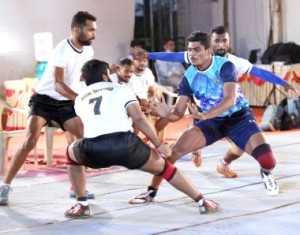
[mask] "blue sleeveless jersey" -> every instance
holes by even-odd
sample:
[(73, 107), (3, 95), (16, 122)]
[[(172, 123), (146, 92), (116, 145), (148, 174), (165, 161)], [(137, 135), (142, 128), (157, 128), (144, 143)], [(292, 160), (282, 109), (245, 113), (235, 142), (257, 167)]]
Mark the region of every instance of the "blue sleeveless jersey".
[[(178, 91), (179, 95), (182, 95), (191, 97), (193, 96), (198, 106), (205, 112), (215, 107), (223, 98), (223, 84), (227, 82), (238, 82), (237, 76), (237, 72), (235, 67), (227, 58), (216, 56), (212, 56), (212, 63), (209, 68), (204, 71), (198, 70), (196, 66), (190, 66), (185, 73), (181, 82), (179, 86)], [(220, 115), (219, 117), (229, 116), (245, 107), (249, 107), (249, 102), (243, 95), (240, 87), (237, 83), (238, 87), (238, 93), (236, 103), (232, 108), (225, 112)]]

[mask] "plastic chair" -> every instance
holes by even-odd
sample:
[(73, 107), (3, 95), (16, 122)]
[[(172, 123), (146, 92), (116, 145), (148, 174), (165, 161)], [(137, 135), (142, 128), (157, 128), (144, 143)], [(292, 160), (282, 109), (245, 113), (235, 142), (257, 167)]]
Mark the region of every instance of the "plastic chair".
[[(1, 118), (0, 125), (0, 173), (5, 173), (7, 169), (8, 156), (7, 156), (10, 138), (18, 136), (25, 136), (26, 132), (25, 128), (28, 110), (28, 102), (31, 94), (27, 92), (27, 84), (22, 80), (7, 80), (9, 81), (4, 81), (4, 85), (6, 94), (6, 100), (0, 100), (0, 111), (1, 117), (5, 115), (7, 116), (6, 123), (2, 123), (2, 119)], [(34, 151), (35, 166), (37, 167), (37, 150), (35, 146)]]
[[(8, 117), (6, 123), (3, 123), (0, 117), (0, 174), (6, 173), (7, 168), (8, 156), (7, 156), (9, 144), (9, 139), (13, 137), (20, 136), (25, 136), (26, 132), (25, 128), (26, 126), (27, 116), (29, 109), (28, 104), (30, 97), (34, 92), (34, 88), (37, 82), (37, 78), (26, 78), (18, 80), (10, 80), (4, 81), (4, 85), (6, 93), (6, 100), (0, 99), (0, 113), (1, 117), (5, 115)], [(44, 155), (44, 159), (49, 167), (52, 165), (53, 149), (53, 143), (54, 133), (60, 129), (60, 128), (49, 126), (43, 128), (45, 134)], [(38, 158), (37, 149), (35, 146), (34, 150), (34, 160), (35, 168), (39, 167), (38, 166)]]

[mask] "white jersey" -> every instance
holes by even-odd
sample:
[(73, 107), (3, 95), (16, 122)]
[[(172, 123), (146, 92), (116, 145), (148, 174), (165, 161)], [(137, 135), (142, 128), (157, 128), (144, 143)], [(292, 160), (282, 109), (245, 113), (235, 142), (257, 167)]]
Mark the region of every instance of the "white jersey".
[(115, 83), (119, 84), (123, 86), (127, 86), (128, 87), (129, 86), (128, 83), (123, 82), (121, 83), (119, 82), (118, 75), (115, 73), (111, 74), (109, 76), (112, 82)]
[(226, 58), (234, 64), (237, 70), (239, 75), (245, 73), (249, 73), (253, 66), (249, 61), (243, 58), (235, 56), (235, 55), (228, 53), (227, 52)]
[(118, 83), (118, 78), (117, 73), (112, 73), (114, 74), (110, 74), (109, 76), (112, 82), (114, 83)]
[(141, 99), (147, 99), (148, 97), (148, 91), (149, 87), (154, 85), (155, 80), (154, 76), (152, 72), (149, 68), (145, 68), (145, 69), (142, 74), (143, 75), (137, 76), (137, 75), (133, 73), (128, 83), (128, 87), (133, 91), (133, 93)]
[[(235, 55), (228, 53), (227, 53), (225, 57), (226, 58), (234, 64), (236, 68), (239, 75), (243, 74), (244, 73), (249, 73), (253, 66), (249, 61), (243, 58), (235, 56)], [(185, 52), (184, 55), (185, 62), (190, 64), (190, 62), (188, 58), (188, 52)]]
[(66, 100), (68, 99), (55, 91), (55, 80), (54, 71), (55, 67), (66, 68), (66, 73), (65, 82), (74, 92), (79, 93), (83, 86), (84, 88), (83, 82), (80, 83), (81, 69), (85, 62), (93, 58), (94, 54), (93, 48), (90, 46), (84, 46), (82, 51), (78, 51), (72, 44), (70, 39), (65, 39), (58, 44), (55, 48), (50, 59), (49, 60), (45, 71), (35, 90), (39, 94), (44, 94), (49, 96), (54, 99), (59, 100)]
[(84, 125), (84, 137), (90, 138), (110, 133), (132, 131), (132, 124), (128, 117), (127, 109), (128, 105), (138, 101), (133, 93), (128, 88), (118, 84), (109, 82), (99, 82), (86, 87), (80, 93), (75, 100), (75, 110), (78, 116), (81, 118)]

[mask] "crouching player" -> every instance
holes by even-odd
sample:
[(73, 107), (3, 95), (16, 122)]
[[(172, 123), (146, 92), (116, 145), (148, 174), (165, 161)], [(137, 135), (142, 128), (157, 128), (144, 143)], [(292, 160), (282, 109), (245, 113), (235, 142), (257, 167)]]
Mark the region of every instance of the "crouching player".
[[(128, 88), (115, 83), (111, 83), (109, 77), (108, 64), (102, 61), (96, 60), (90, 60), (82, 67), (82, 80), (86, 82), (87, 87), (78, 95), (75, 101), (75, 108), (76, 112), (81, 119), (84, 125), (84, 138), (77, 140), (70, 145), (67, 150), (70, 159), (74, 164), (78, 164), (93, 168), (100, 168), (115, 165), (125, 166), (129, 169), (139, 169), (161, 177), (165, 179), (174, 187), (187, 195), (199, 204), (200, 214), (206, 214), (216, 212), (220, 209), (219, 204), (205, 198), (192, 184), (182, 172), (170, 163), (160, 156), (132, 132), (131, 122), (129, 121), (128, 114), (140, 129), (142, 133), (146, 135), (156, 148), (158, 152), (167, 157), (171, 155), (171, 149), (160, 141), (153, 126), (141, 110), (139, 103), (135, 96)], [(65, 212), (65, 217), (78, 218), (90, 217), (90, 211), (86, 197), (85, 180), (74, 177), (69, 175), (71, 181), (75, 187), (75, 191), (77, 196), (77, 204)]]

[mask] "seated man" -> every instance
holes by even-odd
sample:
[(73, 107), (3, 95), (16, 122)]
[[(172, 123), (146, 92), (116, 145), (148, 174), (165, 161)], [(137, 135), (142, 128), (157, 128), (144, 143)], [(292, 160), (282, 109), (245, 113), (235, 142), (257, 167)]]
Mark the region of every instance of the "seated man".
[(152, 98), (154, 96), (155, 90), (154, 86), (155, 80), (154, 76), (151, 70), (147, 67), (148, 63), (147, 59), (138, 60), (134, 59), (133, 62), (133, 73), (128, 83), (129, 87), (138, 98), (142, 104), (147, 103), (148, 98)]
[[(134, 59), (133, 62), (133, 73), (128, 83), (128, 88), (132, 91), (139, 101), (143, 112), (147, 115), (145, 116), (150, 116), (150, 100), (154, 99), (155, 93), (155, 79), (153, 74), (151, 70), (147, 67), (148, 63), (147, 59), (138, 60)], [(135, 124), (133, 124), (135, 134), (138, 134), (139, 131)], [(159, 129), (162, 130), (163, 128)]]
[(116, 72), (110, 75), (110, 78), (113, 83), (118, 83), (122, 85), (128, 85), (128, 83), (133, 73), (133, 61), (127, 58), (122, 58), (117, 68), (116, 67)]
[[(157, 117), (156, 113), (151, 112), (150, 103), (154, 100), (155, 96), (161, 96), (162, 92), (155, 85), (155, 79), (153, 74), (151, 70), (147, 67), (148, 63), (148, 59), (133, 59), (133, 73), (128, 83), (128, 87), (131, 89), (138, 99), (140, 103), (143, 112), (148, 116), (152, 115), (152, 117)], [(155, 118), (155, 127), (162, 140), (164, 136), (164, 128), (167, 126), (168, 122), (167, 120), (160, 118)], [(135, 134), (138, 134), (139, 130), (135, 124), (133, 124)]]
[[(189, 196), (199, 204), (201, 214), (206, 214), (216, 212), (220, 209), (218, 203), (205, 199), (201, 193), (190, 183), (182, 172), (160, 156), (137, 136), (132, 131), (132, 127), (127, 115), (129, 115), (140, 129), (149, 139), (160, 153), (166, 157), (171, 156), (171, 149), (160, 141), (153, 127), (141, 110), (140, 106), (136, 98), (128, 88), (115, 83), (111, 83), (108, 76), (109, 72), (107, 63), (97, 60), (90, 60), (82, 67), (82, 78), (85, 82), (87, 86), (77, 97), (75, 101), (75, 108), (76, 112), (83, 122), (84, 128), (84, 138), (74, 142), (68, 147), (67, 151), (69, 159), (75, 164), (83, 165), (92, 168), (108, 167), (112, 165), (118, 165), (126, 167), (129, 169), (139, 169), (164, 178), (173, 186)], [(77, 204), (65, 212), (65, 217), (76, 218), (81, 218), (90, 217), (90, 212), (87, 200), (85, 196), (85, 180), (76, 183)], [(76, 180), (70, 175), (71, 183)]]
[[(159, 77), (160, 82), (162, 85), (166, 85), (171, 86), (176, 90), (177, 89), (182, 77), (185, 72), (185, 69), (182, 63), (176, 62), (171, 62), (159, 60), (155, 61), (156, 66), (157, 74)], [(175, 50), (175, 41), (172, 39), (166, 39), (163, 44), (164, 51), (167, 52), (174, 52)]]

